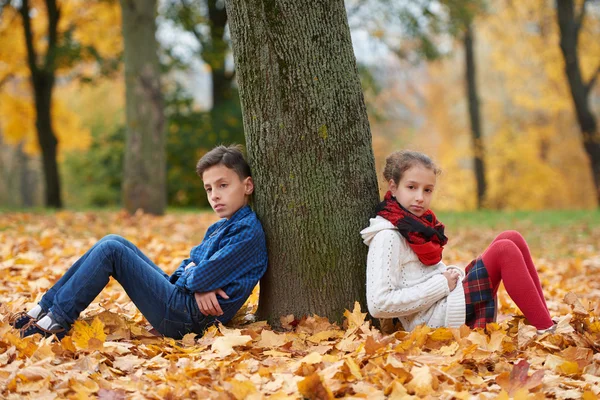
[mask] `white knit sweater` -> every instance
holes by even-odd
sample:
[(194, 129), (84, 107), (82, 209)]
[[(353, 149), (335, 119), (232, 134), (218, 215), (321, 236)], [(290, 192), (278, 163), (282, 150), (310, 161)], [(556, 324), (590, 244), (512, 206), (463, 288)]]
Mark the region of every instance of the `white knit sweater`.
[[(361, 231), (364, 243), (369, 246), (367, 265), (367, 303), (370, 314), (377, 318), (399, 318), (405, 330), (410, 331), (420, 324), (425, 324), (431, 327), (458, 327), (465, 323), (465, 300), (463, 287), (461, 283), (464, 273), (461, 269), (452, 266), (448, 267), (442, 262), (432, 266), (427, 266), (420, 262), (417, 256), (392, 223), (379, 216), (370, 220), (370, 226)], [(455, 289), (450, 293), (448, 282), (443, 273), (450, 268), (458, 270), (462, 276)]]

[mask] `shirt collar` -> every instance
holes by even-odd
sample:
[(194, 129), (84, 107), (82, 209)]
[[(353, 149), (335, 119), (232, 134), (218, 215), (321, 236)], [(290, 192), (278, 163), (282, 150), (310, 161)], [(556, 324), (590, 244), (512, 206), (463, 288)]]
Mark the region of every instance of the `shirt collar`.
[(252, 211), (249, 205), (245, 205), (242, 207), (233, 214), (227, 221), (227, 223), (231, 223), (241, 219), (250, 214)]

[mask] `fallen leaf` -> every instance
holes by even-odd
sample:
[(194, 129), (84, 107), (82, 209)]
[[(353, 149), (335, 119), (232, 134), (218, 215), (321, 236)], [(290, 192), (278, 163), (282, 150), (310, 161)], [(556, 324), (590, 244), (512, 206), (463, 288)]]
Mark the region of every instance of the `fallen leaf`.
[(80, 320), (74, 321), (72, 338), (75, 345), (80, 349), (101, 350), (106, 339), (106, 335), (104, 332), (104, 324), (97, 318), (94, 319), (91, 325), (84, 321)]

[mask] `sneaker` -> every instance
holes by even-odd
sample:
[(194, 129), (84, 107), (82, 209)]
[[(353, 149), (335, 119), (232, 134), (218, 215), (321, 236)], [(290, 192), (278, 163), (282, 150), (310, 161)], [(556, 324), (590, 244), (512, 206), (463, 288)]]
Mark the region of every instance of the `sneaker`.
[(39, 326), (36, 321), (32, 321), (20, 330), (20, 337), (23, 338), (36, 334), (39, 334), (46, 338), (50, 337), (54, 335), (59, 341), (66, 336), (67, 331), (62, 327), (55, 329), (45, 329)]
[(537, 332), (538, 335), (542, 335), (546, 333), (550, 333), (551, 334), (555, 332), (557, 327), (557, 323), (555, 321), (552, 326), (548, 328), (544, 329), (538, 329)]
[(21, 312), (15, 313), (10, 316), (9, 321), (9, 325), (15, 328), (20, 330), (28, 324), (35, 319), (27, 313), (23, 311)]

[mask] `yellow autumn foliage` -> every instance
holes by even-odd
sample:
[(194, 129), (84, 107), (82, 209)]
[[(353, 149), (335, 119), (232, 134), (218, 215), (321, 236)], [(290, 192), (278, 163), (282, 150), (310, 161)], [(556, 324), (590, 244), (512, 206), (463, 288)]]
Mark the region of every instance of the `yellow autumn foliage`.
[[(0, 132), (9, 144), (25, 143), (24, 150), (30, 154), (39, 153), (39, 148), (35, 126), (35, 111), (25, 44), (21, 16), (13, 6), (6, 6), (0, 19), (0, 109)], [(121, 19), (119, 2), (71, 0), (59, 1), (61, 13), (58, 29), (59, 40), (67, 32), (72, 33), (73, 39), (84, 49), (93, 47), (98, 56), (107, 59), (114, 58), (122, 52)], [(72, 111), (72, 96), (78, 97), (78, 92), (67, 88), (79, 89), (81, 85), (71, 80), (70, 76), (95, 76), (99, 72), (94, 63), (94, 56), (88, 51), (82, 51), (79, 58), (74, 64), (60, 59), (56, 72), (57, 78), (51, 108), (52, 122), (59, 144), (59, 150), (86, 150), (91, 140), (89, 129), (84, 126), (79, 115)], [(41, 0), (30, 1), (32, 30), (34, 38), (33, 43), (39, 66), (44, 63), (47, 46), (47, 17), (45, 5)]]
[[(552, 208), (583, 209), (596, 207), (595, 190), (588, 158), (583, 146), (564, 70), (564, 61), (560, 49), (555, 7), (546, 1), (515, 2), (502, 0), (491, 4), (486, 15), (478, 15), (475, 22), (477, 80), (482, 124), (487, 190), (484, 207), (514, 210), (525, 209), (534, 210)], [(464, 77), (465, 65), (462, 44), (458, 39), (452, 56), (426, 65), (426, 80), (422, 76), (424, 67), (410, 71), (411, 79), (404, 86), (414, 85), (423, 89), (414, 96), (408, 89), (394, 96), (393, 89), (384, 88), (377, 100), (380, 104), (391, 95), (418, 120), (424, 121), (412, 127), (397, 121), (374, 123), (374, 150), (379, 174), (386, 155), (392, 151), (407, 148), (422, 151), (433, 157), (442, 170), (432, 205), (433, 210), (470, 210), (476, 208), (476, 189), (472, 142)], [(584, 79), (588, 80), (597, 67), (600, 54), (600, 43), (597, 39), (600, 28), (600, 17), (589, 11), (580, 35), (579, 51)], [(414, 103), (422, 96), (422, 104), (415, 108)], [(596, 82), (596, 94), (600, 85)]]

